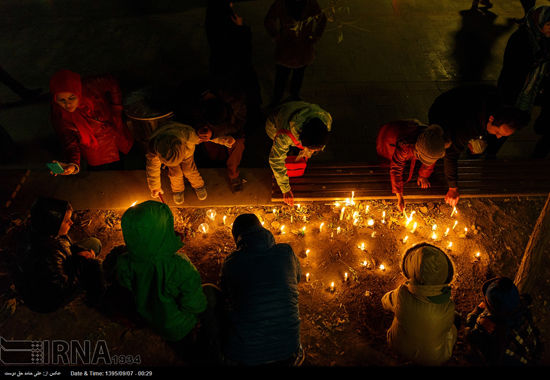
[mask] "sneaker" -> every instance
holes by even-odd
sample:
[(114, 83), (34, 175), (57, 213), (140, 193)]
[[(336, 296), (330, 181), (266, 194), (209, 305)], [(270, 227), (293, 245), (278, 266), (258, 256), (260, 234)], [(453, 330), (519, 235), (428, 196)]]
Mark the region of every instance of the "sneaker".
[(232, 192), (234, 193), (239, 192), (243, 190), (243, 182), (241, 178), (240, 177), (238, 178), (232, 179), (230, 182)]
[(205, 200), (207, 197), (207, 193), (206, 188), (204, 185), (203, 187), (195, 189), (194, 189), (199, 200)]
[(182, 191), (183, 192), (174, 193), (173, 196), (173, 200), (176, 205), (180, 205), (184, 203), (184, 192)]

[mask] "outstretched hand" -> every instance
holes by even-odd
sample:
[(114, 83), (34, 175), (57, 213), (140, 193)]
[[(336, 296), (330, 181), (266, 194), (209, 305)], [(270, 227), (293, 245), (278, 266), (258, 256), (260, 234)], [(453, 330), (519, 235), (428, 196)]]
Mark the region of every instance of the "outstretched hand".
[(459, 199), (460, 195), (459, 196), (458, 188), (449, 188), (449, 189), (445, 197), (445, 202), (451, 206), (454, 207), (458, 204)]
[[(76, 165), (75, 165), (71, 163), (64, 163), (57, 161), (53, 160), (54, 164), (56, 161), (64, 170), (64, 172), (59, 174), (60, 175), (69, 175), (76, 174), (77, 169)], [(53, 173), (51, 170), (50, 173), (51, 174), (55, 176), (59, 175), (57, 173)]]
[(396, 194), (397, 200), (397, 206), (400, 212), (403, 212), (405, 208), (405, 203), (404, 199), (403, 194), (398, 193)]
[(294, 206), (294, 199), (293, 194), (291, 190), (287, 191), (289, 192), (283, 193), (283, 202), (292, 207)]

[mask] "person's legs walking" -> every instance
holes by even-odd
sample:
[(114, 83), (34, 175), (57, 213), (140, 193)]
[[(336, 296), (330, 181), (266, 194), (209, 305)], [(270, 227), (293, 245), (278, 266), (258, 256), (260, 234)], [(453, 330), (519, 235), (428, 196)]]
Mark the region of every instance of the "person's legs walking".
[(273, 97), (271, 101), (271, 106), (275, 106), (275, 105), (279, 104), (283, 96), (284, 92), (290, 73), (291, 69), (280, 65), (276, 65), (276, 71), (275, 75), (274, 88)]

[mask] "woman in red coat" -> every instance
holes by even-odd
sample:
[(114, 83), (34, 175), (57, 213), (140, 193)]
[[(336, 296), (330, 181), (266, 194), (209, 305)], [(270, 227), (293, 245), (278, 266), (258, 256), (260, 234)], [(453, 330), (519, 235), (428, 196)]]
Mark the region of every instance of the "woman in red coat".
[(122, 98), (120, 88), (116, 79), (109, 75), (82, 79), (79, 74), (66, 70), (61, 70), (54, 74), (50, 81), (50, 92), (52, 96), (52, 123), (60, 139), (66, 155), (66, 163), (60, 163), (64, 170), (63, 176), (79, 173), (81, 158), (85, 159), (90, 167), (95, 169), (112, 168), (121, 160), (120, 152), (127, 154), (133, 146), (133, 137), (122, 119)]

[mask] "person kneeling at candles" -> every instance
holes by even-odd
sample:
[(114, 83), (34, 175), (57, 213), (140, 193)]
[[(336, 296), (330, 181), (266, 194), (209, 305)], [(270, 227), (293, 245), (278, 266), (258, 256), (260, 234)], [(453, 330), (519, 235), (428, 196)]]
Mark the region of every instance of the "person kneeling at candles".
[(134, 140), (122, 117), (123, 108), (121, 91), (117, 80), (110, 75), (85, 78), (81, 79), (80, 75), (68, 70), (60, 70), (53, 75), (50, 81), (50, 92), (52, 96), (52, 123), (65, 152), (65, 162), (59, 162), (64, 171), (61, 175), (77, 174), (80, 170), (81, 158), (85, 158), (90, 169), (96, 170), (105, 169), (113, 169), (117, 170), (123, 168), (121, 157), (129, 153), (133, 145)]
[(482, 287), (483, 300), (466, 318), (466, 339), (468, 343), (472, 362), (477, 365), (502, 366), (513, 366), (536, 365), (542, 351), (542, 345), (537, 328), (535, 327), (529, 307), (531, 300), (529, 294), (521, 295), (513, 281), (505, 277), (497, 277), (485, 282)]
[(387, 340), (390, 347), (405, 359), (420, 365), (440, 365), (444, 363), (450, 358), (457, 339), (457, 329), (454, 323), (455, 317), (455, 305), (451, 298), (451, 290), (450, 285), (454, 275), (454, 266), (449, 257), (440, 249), (430, 244), (422, 243), (409, 248), (405, 253), (401, 265), (402, 272), (407, 281), (396, 289), (385, 294), (381, 299), (383, 308), (394, 313), (393, 323), (387, 332)]
[(222, 349), (227, 364), (241, 366), (300, 366), (304, 359), (304, 353), (300, 340), (300, 324), (298, 300), (298, 284), (301, 274), (300, 263), (289, 244), (276, 244), (272, 233), (263, 227), (255, 214), (241, 214), (233, 222), (232, 232), (237, 248), (223, 263), (220, 285), (225, 303), (226, 326), (223, 327), (224, 335)]
[[(127, 289), (132, 297), (138, 315), (155, 331), (171, 344), (179, 354), (194, 356), (193, 352), (203, 348), (213, 356), (220, 352), (216, 345), (217, 333), (216, 320), (213, 316), (218, 290), (211, 284), (202, 284), (200, 274), (185, 254), (178, 251), (184, 246), (181, 237), (174, 231), (174, 218), (169, 206), (157, 201), (149, 200), (131, 207), (124, 212), (121, 219), (121, 226), (125, 245), (114, 248), (104, 260), (108, 265), (106, 271), (111, 281)], [(209, 349), (204, 348), (210, 343)]]
[(53, 198), (38, 198), (34, 203), (31, 209), (30, 226), (30, 244), (21, 264), (16, 287), (20, 292), (25, 304), (32, 310), (38, 312), (52, 312), (69, 303), (81, 290), (85, 290), (87, 303), (92, 306), (99, 306), (105, 290), (105, 286), (100, 262), (97, 258), (101, 251), (101, 242), (95, 238), (88, 238), (73, 244), (68, 234), (73, 223), (71, 219), (73, 210), (69, 202)]
[[(153, 198), (159, 198), (163, 191), (161, 185), (161, 167), (164, 163), (167, 168), (172, 190), (174, 203), (179, 206), (184, 200), (185, 178), (190, 182), (199, 200), (204, 200), (207, 196), (205, 183), (196, 166), (194, 159), (195, 146), (201, 142), (194, 128), (188, 125), (176, 122), (169, 122), (153, 132), (149, 140), (149, 147), (146, 156), (146, 168), (147, 182)], [(231, 136), (209, 140), (216, 143), (231, 147), (235, 141)]]
[(267, 118), (265, 128), (268, 135), (273, 141), (269, 157), (269, 163), (273, 172), (275, 179), (281, 190), (284, 202), (290, 206), (294, 205), (294, 198), (289, 181), (289, 177), (286, 165), (293, 164), (288, 162), (290, 157), (289, 152), (293, 155), (297, 149), (299, 153), (293, 159), (293, 163), (309, 159), (315, 153), (324, 149), (328, 141), (332, 123), (332, 116), (318, 105), (300, 101), (292, 101), (283, 104), (274, 109)]
[[(404, 184), (408, 183), (412, 177), (417, 158), (422, 164), (419, 169), (417, 183), (421, 188), (426, 189), (430, 187), (430, 183), (428, 179), (433, 172), (437, 160), (444, 157), (446, 148), (450, 147), (451, 141), (445, 138), (443, 129), (437, 125), (426, 126), (415, 120), (399, 120), (382, 125), (377, 136), (376, 146), (378, 155), (390, 162), (390, 175), (392, 191), (397, 197), (397, 206), (400, 211), (404, 211), (405, 205), (403, 194)], [(403, 178), (403, 173), (409, 160), (410, 166), (408, 178), (404, 183)]]

